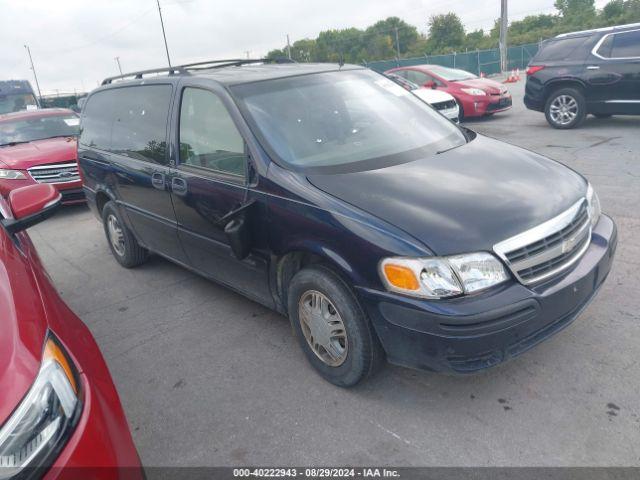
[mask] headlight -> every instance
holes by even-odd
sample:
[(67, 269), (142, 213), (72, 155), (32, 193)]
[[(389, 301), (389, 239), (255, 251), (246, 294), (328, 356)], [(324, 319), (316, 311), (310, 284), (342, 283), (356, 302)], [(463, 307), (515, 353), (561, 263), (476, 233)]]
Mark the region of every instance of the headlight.
[(26, 175), (22, 172), (17, 170), (14, 170), (0, 169), (0, 179), (16, 180), (17, 179), (27, 179)]
[(47, 463), (48, 454), (57, 451), (68, 438), (76, 421), (81, 408), (78, 398), (78, 386), (75, 371), (71, 362), (54, 339), (50, 336), (46, 342), (41, 366), (37, 378), (27, 394), (8, 420), (0, 430), (0, 479), (17, 477), (23, 469), (37, 467)]
[(476, 292), (498, 284), (508, 279), (508, 275), (500, 261), (491, 254), (482, 252), (468, 254), (443, 257), (411, 258), (401, 257), (384, 259), (380, 265), (380, 273), (383, 281), (388, 290), (417, 297), (433, 299), (449, 297)]
[(590, 183), (589, 183), (587, 188), (587, 192), (586, 196), (588, 204), (588, 212), (590, 219), (592, 227), (596, 225), (599, 219), (601, 212), (601, 208), (599, 199), (596, 193), (592, 187)]
[(479, 96), (485, 96), (487, 95), (485, 91), (477, 88), (461, 88), (462, 91), (470, 95)]

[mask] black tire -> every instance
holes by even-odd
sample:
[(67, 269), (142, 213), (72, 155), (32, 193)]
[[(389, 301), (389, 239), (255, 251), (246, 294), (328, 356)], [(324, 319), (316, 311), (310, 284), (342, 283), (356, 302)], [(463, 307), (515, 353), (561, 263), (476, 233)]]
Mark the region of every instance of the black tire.
[[(384, 352), (375, 332), (366, 315), (349, 287), (341, 278), (326, 267), (317, 265), (300, 270), (293, 278), (288, 287), (288, 311), (293, 330), (309, 362), (326, 380), (340, 387), (350, 387), (371, 376), (384, 364)], [(299, 303), (311, 291), (321, 292), (333, 304), (344, 325), (347, 346), (343, 363), (337, 366), (330, 366), (318, 356), (307, 341), (303, 332), (299, 314)]]
[(593, 114), (593, 116), (599, 119), (604, 119), (612, 117), (612, 114)]
[[(140, 265), (146, 261), (148, 257), (148, 252), (145, 248), (141, 247), (122, 219), (114, 202), (110, 201), (104, 205), (102, 213), (103, 224), (109, 247), (116, 260), (125, 268), (132, 268)], [(121, 232), (121, 242), (117, 242), (120, 248), (115, 247), (112, 241), (109, 224), (114, 218)]]
[[(583, 95), (578, 89), (572, 88), (560, 88), (560, 89), (553, 91), (549, 96), (545, 104), (545, 116), (547, 121), (553, 128), (560, 129), (570, 129), (579, 126), (584, 120), (586, 116), (586, 102)], [(555, 119), (552, 113), (552, 107), (557, 101), (560, 102), (562, 98), (572, 100), (576, 104), (575, 115), (571, 120), (564, 123), (560, 119)]]

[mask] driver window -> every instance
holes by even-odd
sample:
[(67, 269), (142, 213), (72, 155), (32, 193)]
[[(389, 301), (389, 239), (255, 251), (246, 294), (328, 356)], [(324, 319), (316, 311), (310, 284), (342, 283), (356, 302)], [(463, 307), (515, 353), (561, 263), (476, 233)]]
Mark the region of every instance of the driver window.
[(199, 88), (185, 88), (183, 92), (180, 115), (180, 163), (195, 167), (244, 177), (247, 158), (244, 141), (237, 129), (228, 111), (219, 97), (213, 93)]

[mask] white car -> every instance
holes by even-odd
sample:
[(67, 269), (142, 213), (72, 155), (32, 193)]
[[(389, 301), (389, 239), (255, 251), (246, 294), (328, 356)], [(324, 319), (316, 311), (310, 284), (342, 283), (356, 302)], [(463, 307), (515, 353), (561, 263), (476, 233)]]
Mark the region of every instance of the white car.
[(406, 79), (397, 75), (391, 73), (386, 75), (390, 79), (410, 92), (425, 102), (429, 104), (447, 118), (455, 123), (459, 123), (459, 107), (453, 96), (443, 91), (439, 90), (421, 87)]

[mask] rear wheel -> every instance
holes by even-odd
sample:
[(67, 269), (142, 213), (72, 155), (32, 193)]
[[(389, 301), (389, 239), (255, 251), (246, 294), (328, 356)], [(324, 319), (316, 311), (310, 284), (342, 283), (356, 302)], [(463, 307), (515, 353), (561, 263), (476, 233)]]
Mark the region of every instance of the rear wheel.
[(103, 224), (108, 243), (113, 255), (120, 264), (128, 269), (139, 265), (145, 262), (148, 257), (148, 251), (139, 245), (136, 239), (123, 222), (114, 202), (110, 201), (105, 204), (102, 212)]
[(313, 266), (302, 270), (293, 277), (289, 286), (288, 310), (293, 329), (309, 363), (329, 382), (342, 387), (350, 387), (371, 375), (380, 367), (384, 358), (384, 353), (377, 337), (368, 319), (351, 291), (341, 278), (325, 267)]
[(570, 129), (579, 125), (584, 119), (586, 115), (586, 103), (583, 95), (579, 90), (572, 88), (562, 88), (552, 92), (545, 105), (545, 115), (548, 122), (552, 127), (559, 129)]

